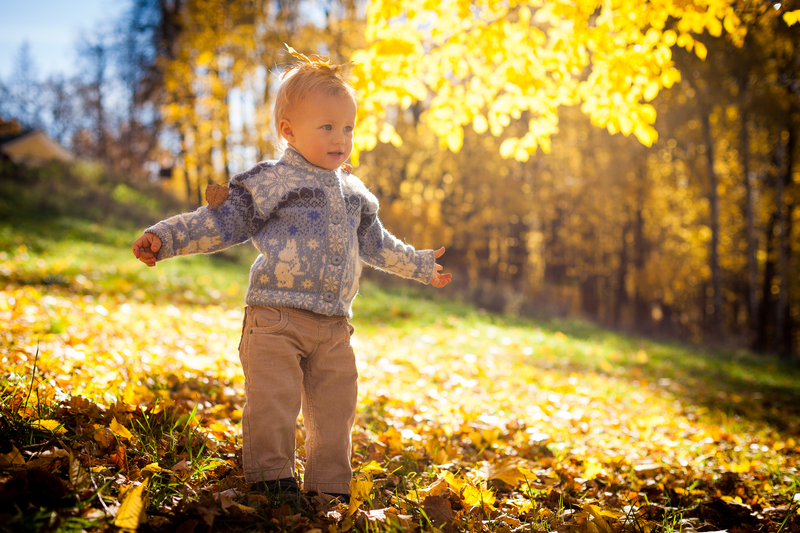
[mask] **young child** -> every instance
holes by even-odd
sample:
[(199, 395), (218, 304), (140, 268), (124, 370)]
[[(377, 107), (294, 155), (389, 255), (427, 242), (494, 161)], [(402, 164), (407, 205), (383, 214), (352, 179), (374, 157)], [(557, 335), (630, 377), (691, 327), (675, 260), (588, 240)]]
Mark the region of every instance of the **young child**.
[(160, 260), (182, 255), (215, 252), (250, 239), (260, 253), (250, 270), (242, 337), (239, 349), (245, 380), (246, 403), (242, 418), (244, 471), (247, 482), (263, 482), (267, 490), (292, 496), (300, 494), (294, 477), (295, 423), (302, 407), (306, 432), (304, 492), (329, 494), (348, 501), (351, 472), (351, 432), (355, 417), (357, 394), (357, 369), (350, 340), (353, 330), (347, 319), (352, 317), (351, 303), (357, 294), (361, 263), (441, 288), (450, 282), (452, 274), (443, 274), (435, 261), (445, 249), (417, 251), (385, 231), (378, 217), (378, 201), (344, 164), (351, 154), (356, 115), (356, 95), (339, 67), (318, 56), (307, 57), (290, 50), (300, 61), (285, 74), (274, 105), (274, 127), (288, 145), (279, 160), (263, 162), (232, 178), (227, 189), (219, 187), (208, 205), (193, 212), (174, 216), (147, 229), (133, 244), (134, 255), (150, 267)]

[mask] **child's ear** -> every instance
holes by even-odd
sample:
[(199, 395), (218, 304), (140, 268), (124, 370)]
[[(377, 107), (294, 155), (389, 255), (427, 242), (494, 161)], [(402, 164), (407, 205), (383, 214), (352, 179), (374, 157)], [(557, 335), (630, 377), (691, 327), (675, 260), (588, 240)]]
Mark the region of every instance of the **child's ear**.
[(279, 124), (279, 133), (285, 140), (290, 142), (294, 140), (294, 135), (291, 126), (290, 122), (286, 119), (282, 119)]

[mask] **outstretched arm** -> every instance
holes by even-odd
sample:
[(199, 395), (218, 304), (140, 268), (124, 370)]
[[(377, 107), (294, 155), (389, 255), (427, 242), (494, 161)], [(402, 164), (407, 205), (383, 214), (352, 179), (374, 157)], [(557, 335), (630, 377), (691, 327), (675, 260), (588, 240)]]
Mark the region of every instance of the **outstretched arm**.
[[(439, 273), (443, 268), (443, 266), (436, 263), (434, 266), (434, 272), (432, 275), (430, 282), (434, 287), (441, 288), (451, 282), (452, 274), (448, 273)], [(440, 249), (434, 251), (434, 257), (437, 259), (443, 255), (445, 251), (445, 247), (441, 247)]]

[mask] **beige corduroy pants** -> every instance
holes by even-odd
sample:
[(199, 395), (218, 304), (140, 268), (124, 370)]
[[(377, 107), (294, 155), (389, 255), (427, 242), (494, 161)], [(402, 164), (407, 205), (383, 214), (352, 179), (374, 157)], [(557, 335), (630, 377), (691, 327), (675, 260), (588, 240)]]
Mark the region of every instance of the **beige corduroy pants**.
[(242, 418), (244, 474), (248, 482), (265, 481), (294, 476), (295, 457), (295, 426), (301, 406), (306, 430), (304, 490), (328, 493), (349, 493), (351, 448), (351, 431), (354, 422), (357, 398), (357, 368), (350, 340), (353, 329), (345, 317), (331, 317), (293, 308), (248, 306), (245, 311), (243, 330), (239, 350), (245, 378), (246, 403)]

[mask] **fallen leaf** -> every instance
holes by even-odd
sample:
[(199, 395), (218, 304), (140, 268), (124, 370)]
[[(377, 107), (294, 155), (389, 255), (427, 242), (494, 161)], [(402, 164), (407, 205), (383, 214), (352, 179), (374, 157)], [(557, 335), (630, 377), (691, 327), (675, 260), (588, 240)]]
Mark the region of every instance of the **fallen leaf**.
[(490, 464), (487, 470), (487, 480), (499, 479), (514, 488), (519, 482), (523, 481), (526, 477), (520, 470), (518, 466), (520, 461), (518, 457), (506, 457), (494, 463)]
[(114, 453), (110, 454), (108, 458), (111, 463), (115, 465), (119, 468), (124, 471), (126, 468), (126, 463), (127, 459), (126, 450), (124, 446), (118, 446)]
[(350, 483), (350, 502), (347, 513), (347, 516), (352, 516), (361, 505), (368, 499), (374, 484), (368, 475), (358, 475), (353, 477)]
[(69, 453), (69, 480), (74, 490), (82, 490), (89, 485), (89, 475), (82, 465), (80, 461), (75, 457), (73, 453)]
[(588, 480), (595, 479), (599, 475), (603, 473), (604, 471), (602, 464), (594, 457), (589, 457), (585, 463), (585, 468), (583, 477)]
[(128, 429), (118, 422), (116, 418), (112, 418), (109, 428), (114, 434), (121, 438), (129, 440), (133, 440), (133, 436)]
[(187, 460), (183, 460), (175, 465), (170, 469), (176, 476), (180, 481), (184, 482), (188, 480), (191, 476), (193, 470), (191, 466)]
[(32, 455), (28, 460), (26, 464), (26, 468), (38, 468), (47, 466), (54, 462), (54, 461), (69, 457), (69, 453), (65, 450), (58, 448), (51, 448), (51, 449)]
[(36, 421), (31, 422), (31, 426), (49, 430), (49, 431), (60, 434), (66, 433), (66, 429), (62, 427), (62, 423), (58, 422), (57, 420), (47, 419), (34, 420)]
[(25, 463), (25, 459), (16, 447), (12, 446), (11, 452), (4, 454), (0, 454), (0, 467), (8, 467), (23, 466)]
[(444, 526), (448, 526), (452, 524), (454, 516), (451, 503), (447, 497), (443, 495), (429, 496), (422, 502), (422, 506), (428, 518), (435, 526), (440, 528)]
[(144, 483), (140, 483), (126, 491), (124, 498), (120, 506), (114, 521), (114, 525), (126, 531), (135, 531), (139, 525), (146, 522), (146, 513), (145, 513), (147, 494), (147, 487)]
[(358, 472), (362, 472), (368, 474), (382, 474), (386, 472), (381, 465), (376, 462), (377, 461), (372, 460), (358, 468)]
[(96, 431), (92, 434), (95, 441), (99, 443), (102, 448), (107, 448), (112, 445), (115, 441), (114, 434), (110, 429), (98, 424), (95, 424), (94, 427)]

